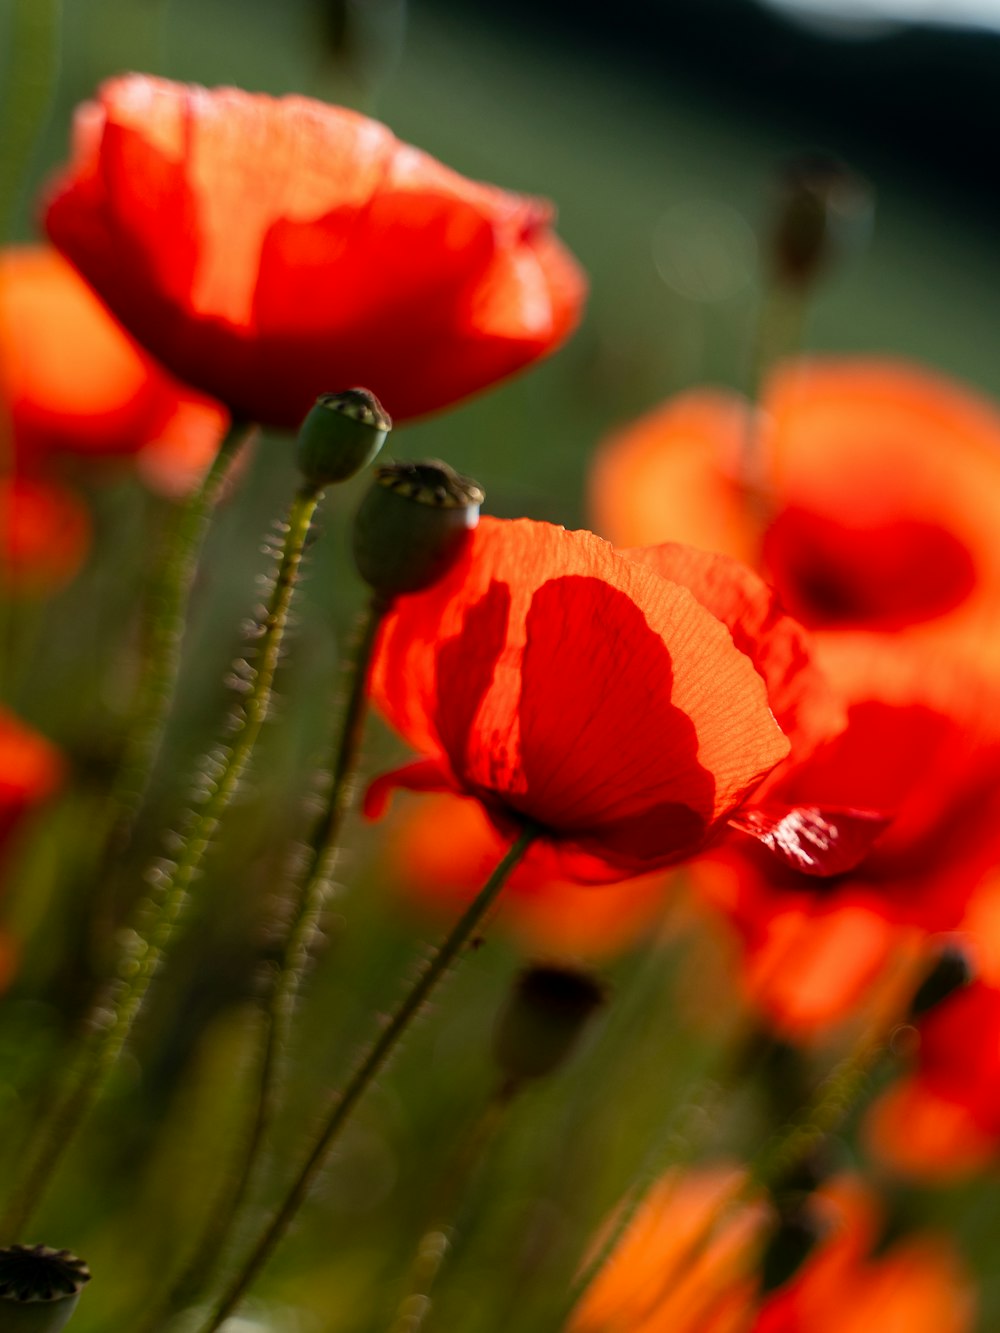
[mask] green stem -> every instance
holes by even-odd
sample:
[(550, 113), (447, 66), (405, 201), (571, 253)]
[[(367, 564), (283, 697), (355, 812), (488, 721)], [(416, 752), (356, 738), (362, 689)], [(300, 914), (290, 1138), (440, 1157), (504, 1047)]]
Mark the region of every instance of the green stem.
[(328, 1117), (284, 1199), (263, 1230), (244, 1265), (200, 1333), (215, 1333), (239, 1304), (277, 1247), (320, 1172), (330, 1149), (361, 1098), (395, 1052), (399, 1042), (435, 988), (444, 977), (501, 892), (509, 876), (539, 831), (529, 824), (508, 851), (478, 895), (448, 935), (378, 1037), (369, 1048), (357, 1070), (334, 1102)]
[(144, 1327), (150, 1331), (160, 1327), (164, 1318), (194, 1300), (205, 1287), (231, 1233), (260, 1165), (267, 1136), (276, 1108), (280, 1056), (287, 1047), (295, 1009), (320, 924), (339, 851), (340, 832), (351, 803), (353, 777), (367, 713), (366, 690), (368, 670), (377, 634), (389, 604), (376, 595), (370, 603), (349, 671), (349, 691), (331, 768), (332, 779), (325, 807), (314, 824), (307, 843), (294, 900), (276, 972), (266, 993), (252, 1123), (235, 1171), (225, 1181), (206, 1222), (192, 1258), (172, 1288), (166, 1303)]
[(88, 1016), (82, 1048), (72, 1067), (68, 1087), (43, 1128), (41, 1141), (0, 1223), (0, 1234), (17, 1237), (32, 1217), (57, 1166), (87, 1113), (100, 1095), (126, 1041), (179, 920), (188, 902), (191, 888), (222, 817), (237, 788), (269, 710), (273, 684), (293, 590), (320, 492), (303, 490), (292, 503), (278, 568), (266, 609), (258, 661), (249, 692), (239, 706), (227, 735), (227, 742), (209, 757), (207, 784), (200, 788), (197, 805), (176, 861), (163, 867), (141, 914), (147, 932), (131, 931), (118, 961), (117, 975)]
[(420, 1333), (432, 1309), (432, 1292), (457, 1238), (465, 1230), (476, 1192), (477, 1169), (504, 1122), (511, 1103), (524, 1085), (514, 1079), (507, 1079), (495, 1092), (457, 1152), (449, 1169), (445, 1172), (436, 1203), (430, 1212), (431, 1224), (423, 1231), (407, 1280), (406, 1295), (397, 1308), (389, 1333)]
[(148, 628), (144, 637), (142, 662), (133, 718), (108, 798), (108, 826), (101, 849), (96, 883), (104, 881), (128, 844), (159, 752), (176, 686), (189, 598), (195, 575), (199, 554), (214, 510), (236, 457), (256, 429), (243, 423), (233, 423), (199, 487), (177, 511), (149, 597)]

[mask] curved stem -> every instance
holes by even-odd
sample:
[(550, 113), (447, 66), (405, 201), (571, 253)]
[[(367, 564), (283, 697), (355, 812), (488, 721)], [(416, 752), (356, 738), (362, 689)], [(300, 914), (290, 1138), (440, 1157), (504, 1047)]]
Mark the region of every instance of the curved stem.
[(334, 1100), (333, 1107), (287, 1194), (263, 1230), (244, 1265), (200, 1333), (215, 1333), (239, 1304), (281, 1240), (321, 1170), (330, 1149), (361, 1098), (395, 1052), (403, 1035), (453, 963), (501, 892), (509, 876), (537, 834), (537, 829), (529, 824), (515, 842), (435, 954), (367, 1053), (341, 1093)]
[(31, 1218), (57, 1166), (89, 1109), (99, 1096), (131, 1030), (178, 922), (188, 902), (191, 886), (249, 760), (269, 707), (288, 611), (311, 522), (319, 500), (319, 492), (312, 490), (299, 493), (291, 506), (283, 549), (265, 613), (258, 663), (247, 694), (234, 715), (225, 743), (209, 756), (206, 784), (199, 789), (197, 806), (175, 862), (161, 867), (152, 895), (140, 911), (147, 931), (131, 930), (118, 962), (117, 975), (88, 1015), (82, 1048), (72, 1067), (68, 1087), (43, 1127), (40, 1143), (0, 1223), (0, 1234), (17, 1236)]
[(276, 972), (264, 998), (262, 1037), (258, 1057), (253, 1119), (235, 1170), (224, 1182), (193, 1251), (192, 1258), (171, 1289), (163, 1308), (156, 1311), (144, 1328), (157, 1329), (166, 1316), (194, 1300), (208, 1282), (229, 1237), (262, 1160), (266, 1139), (276, 1108), (280, 1057), (288, 1042), (296, 1005), (320, 924), (338, 854), (341, 826), (351, 804), (352, 782), (367, 713), (366, 690), (368, 670), (377, 634), (389, 604), (375, 595), (369, 605), (349, 671), (349, 691), (333, 759), (331, 783), (326, 802), (311, 831), (296, 886), (292, 886), (293, 906)]

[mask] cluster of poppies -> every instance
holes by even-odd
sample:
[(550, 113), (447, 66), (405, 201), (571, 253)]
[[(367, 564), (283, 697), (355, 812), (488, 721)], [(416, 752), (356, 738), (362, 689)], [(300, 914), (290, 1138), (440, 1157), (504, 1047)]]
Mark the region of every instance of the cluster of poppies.
[[(369, 677), (369, 696), (417, 756), (367, 787), (366, 813), (379, 816), (393, 788), (433, 794), (388, 829), (388, 852), (414, 892), (464, 901), (525, 829), (534, 836), (509, 885), (510, 919), (529, 946), (573, 960), (618, 950), (653, 928), (681, 872), (739, 952), (742, 1002), (780, 1039), (810, 1048), (862, 1014), (905, 1015), (911, 992), (945, 945), (959, 941), (977, 978), (920, 1017), (914, 1068), (872, 1108), (867, 1139), (896, 1169), (936, 1174), (982, 1166), (1000, 1147), (1000, 637), (1000, 412), (974, 394), (921, 369), (893, 362), (800, 359), (776, 368), (756, 404), (720, 391), (690, 390), (601, 444), (590, 480), (594, 535), (527, 520), (483, 519), (439, 581), (394, 600), (382, 623)], [(77, 113), (73, 161), (50, 186), (43, 215), (54, 248), (15, 248), (0, 256), (0, 370), (7, 464), (2, 521), (7, 595), (69, 580), (86, 554), (88, 520), (66, 484), (95, 467), (130, 459), (145, 482), (179, 498), (197, 484), (231, 420), (293, 430), (321, 392), (354, 384), (373, 390), (397, 423), (450, 406), (553, 351), (576, 327), (586, 290), (579, 268), (552, 232), (548, 205), (465, 180), (361, 115), (294, 97), (277, 100), (132, 76), (110, 82)], [(875, 1206), (857, 1180), (832, 1178), (808, 1197), (830, 1225), (804, 1267), (773, 1291), (758, 1290), (759, 1250), (776, 1223), (738, 1173), (717, 1171), (662, 1182), (571, 1319), (572, 1333), (641, 1333), (658, 1328), (770, 1333), (868, 1327), (888, 1309), (903, 1327), (967, 1330), (972, 1306), (956, 1262), (937, 1243), (913, 1237), (875, 1255)], [(58, 783), (60, 761), (12, 717), (3, 721), (1, 837)]]

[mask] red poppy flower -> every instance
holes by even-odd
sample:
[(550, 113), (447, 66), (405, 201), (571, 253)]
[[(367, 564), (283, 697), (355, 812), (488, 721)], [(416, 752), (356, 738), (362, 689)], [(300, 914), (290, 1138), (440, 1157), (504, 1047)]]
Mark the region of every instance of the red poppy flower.
[[(511, 874), (498, 914), (498, 924), (524, 948), (536, 955), (597, 958), (614, 955), (630, 946), (663, 917), (665, 875), (651, 874), (600, 886), (584, 886), (552, 877), (536, 864), (522, 863)], [(389, 883), (423, 912), (437, 912), (452, 919), (470, 902), (505, 852), (507, 843), (475, 800), (442, 793), (410, 805), (394, 821), (391, 836), (384, 841)]]
[[(700, 390), (678, 397), (609, 440), (597, 459), (591, 489), (597, 528), (617, 543), (644, 544), (671, 539), (716, 549), (762, 565), (791, 613), (810, 627), (992, 633), (1000, 597), (1000, 414), (991, 404), (938, 375), (895, 361), (816, 359), (787, 363), (767, 381), (760, 413), (735, 394)], [(751, 496), (740, 479), (741, 456), (751, 438), (760, 459), (762, 493)]]
[(549, 205), (466, 180), (358, 113), (294, 96), (278, 100), (233, 89), (206, 90), (132, 74), (109, 82), (76, 114), (74, 159), (52, 192), (46, 218), (49, 233), (128, 328), (179, 377), (222, 400), (239, 416), (276, 426), (296, 427), (321, 390), (358, 382), (372, 389), (397, 420), (433, 411), (485, 387), (553, 350), (577, 324), (585, 285), (576, 263), (551, 233)]
[(873, 1255), (883, 1219), (874, 1196), (855, 1177), (835, 1177), (810, 1197), (811, 1210), (826, 1233), (796, 1275), (770, 1295), (762, 1293), (756, 1271), (774, 1212), (761, 1198), (747, 1198), (745, 1174), (735, 1167), (718, 1165), (668, 1173), (650, 1192), (616, 1250), (571, 1317), (566, 1333), (868, 1333), (874, 1328), (906, 1329), (906, 1333), (969, 1333), (975, 1322), (975, 1296), (971, 1281), (947, 1240), (930, 1232), (909, 1234)]
[(70, 581), (80, 568), (90, 544), (90, 520), (86, 509), (71, 493), (46, 481), (18, 476), (0, 480), (0, 591), (22, 595), (46, 595)]
[(800, 1036), (846, 1015), (880, 977), (887, 959), (917, 933), (951, 930), (961, 924), (971, 900), (1000, 860), (1000, 692), (992, 676), (963, 659), (925, 645), (873, 635), (824, 635), (817, 638), (817, 660), (848, 703), (847, 728), (793, 768), (782, 769), (758, 800), (776, 800), (779, 809), (815, 803), (833, 807), (846, 801), (888, 813), (892, 821), (854, 869), (821, 882), (761, 854), (757, 843), (734, 839), (695, 868), (696, 883), (735, 923), (747, 952), (747, 981), (756, 999), (783, 1030)]
[(707, 572), (732, 566), (726, 559), (672, 547), (648, 557), (619, 553), (593, 535), (526, 521), (485, 520), (477, 528), (464, 555), (447, 577), (426, 592), (399, 599), (381, 634), (371, 679), (372, 695), (392, 723), (426, 758), (373, 784), (367, 806), (375, 811), (391, 785), (474, 795), (505, 834), (520, 817), (539, 824), (562, 865), (556, 877), (604, 881), (645, 872), (690, 857), (723, 832), (726, 822), (790, 747), (771, 714), (770, 689), (781, 712), (792, 714), (798, 676), (808, 665), (779, 647), (787, 618), (772, 616), (774, 594), (748, 570), (716, 580)]
[(17, 468), (35, 471), (71, 457), (107, 458), (149, 454), (146, 476), (159, 490), (188, 490), (214, 456), (226, 421), (220, 407), (176, 382), (124, 331), (70, 264), (50, 247), (26, 246), (0, 250), (0, 395), (12, 438), (13, 462)]
[(885, 1092), (868, 1115), (867, 1140), (877, 1155), (901, 1173), (934, 1180), (970, 1174), (993, 1162), (1000, 1150), (1000, 988), (994, 983), (976, 982), (948, 997), (921, 1019), (914, 1069)]

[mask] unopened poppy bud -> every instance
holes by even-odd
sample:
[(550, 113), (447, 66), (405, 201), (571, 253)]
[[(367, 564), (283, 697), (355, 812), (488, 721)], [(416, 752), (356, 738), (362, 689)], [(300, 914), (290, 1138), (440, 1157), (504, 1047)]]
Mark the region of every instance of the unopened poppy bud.
[(783, 171), (771, 238), (771, 260), (777, 280), (793, 288), (808, 287), (822, 270), (862, 245), (870, 233), (873, 210), (871, 191), (866, 183), (835, 158), (818, 153), (795, 159)]
[(375, 592), (386, 598), (422, 590), (439, 580), (459, 558), (477, 521), (485, 493), (477, 483), (460, 475), (442, 461), (389, 463), (376, 469), (374, 482), (356, 514), (353, 535), (353, 552), (358, 571)]
[(532, 965), (519, 974), (499, 1016), (494, 1036), (494, 1054), (504, 1073), (515, 1081), (543, 1077), (555, 1071), (571, 1054), (589, 1020), (605, 1001), (605, 986), (589, 973), (573, 968), (554, 965)]
[(42, 1245), (32, 1246), (14, 1245), (0, 1250), (0, 1330), (7, 1333), (56, 1333), (64, 1327), (74, 1311), (81, 1291), (91, 1276), (86, 1264), (66, 1250), (57, 1251)]
[(298, 467), (308, 483), (318, 488), (348, 479), (369, 464), (380, 451), (392, 426), (391, 420), (374, 394), (363, 388), (353, 388), (341, 392), (321, 394), (300, 427), (297, 444)]
[(777, 1290), (791, 1280), (799, 1271), (827, 1230), (826, 1225), (807, 1204), (801, 1208), (782, 1216), (767, 1243), (760, 1261), (761, 1293), (767, 1295)]
[(957, 990), (970, 983), (974, 975), (972, 963), (961, 943), (955, 940), (950, 940), (940, 948), (911, 1000), (908, 1017), (912, 1020), (921, 1017), (933, 1009)]

